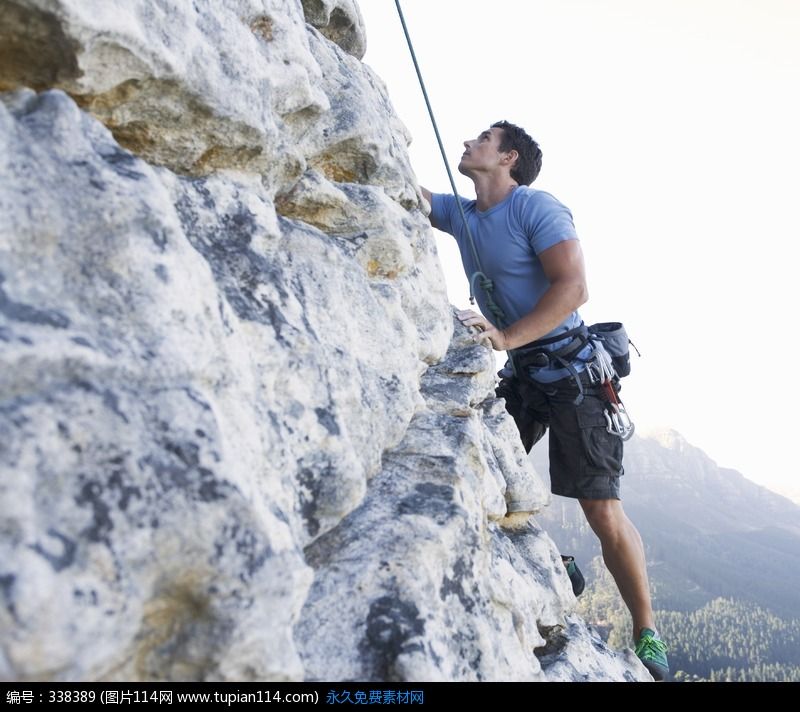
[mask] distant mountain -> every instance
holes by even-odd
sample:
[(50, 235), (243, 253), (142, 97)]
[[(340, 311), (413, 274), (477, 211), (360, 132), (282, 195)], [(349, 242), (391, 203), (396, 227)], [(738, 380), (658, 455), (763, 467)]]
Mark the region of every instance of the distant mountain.
[(783, 482), (779, 483), (770, 483), (768, 486), (772, 491), (789, 499), (796, 504), (800, 506), (800, 483), (790, 484)]
[[(800, 506), (752, 482), (733, 469), (718, 467), (702, 450), (689, 444), (679, 433), (669, 430), (650, 437), (635, 437), (626, 444), (622, 496), (625, 509), (641, 533), (646, 547), (655, 607), (675, 611), (695, 611), (718, 597), (752, 602), (784, 618), (800, 617)], [(589, 562), (600, 550), (576, 502), (555, 496), (553, 505), (537, 518), (563, 551), (575, 554), (579, 561)], [(547, 447), (545, 442), (533, 449), (532, 461), (544, 478), (548, 472)]]

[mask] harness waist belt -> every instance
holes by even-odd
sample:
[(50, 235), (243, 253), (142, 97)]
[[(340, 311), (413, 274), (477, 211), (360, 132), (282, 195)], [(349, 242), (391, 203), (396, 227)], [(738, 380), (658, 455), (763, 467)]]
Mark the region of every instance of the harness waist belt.
[[(581, 351), (588, 341), (589, 331), (582, 321), (579, 326), (552, 337), (536, 340), (514, 350), (515, 357), (517, 357), (518, 365), (524, 367), (530, 366), (541, 367), (547, 366), (552, 359), (559, 362), (570, 361)], [(554, 350), (543, 348), (546, 346), (566, 339), (570, 339), (566, 345)]]

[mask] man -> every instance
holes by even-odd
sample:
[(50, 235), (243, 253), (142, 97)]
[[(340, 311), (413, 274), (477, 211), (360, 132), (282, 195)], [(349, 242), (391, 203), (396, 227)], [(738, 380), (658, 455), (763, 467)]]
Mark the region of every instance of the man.
[(578, 499), (592, 529), (600, 539), (604, 559), (631, 614), (637, 654), (657, 681), (669, 675), (666, 648), (656, 632), (650, 598), (644, 550), (640, 535), (624, 512), (619, 496), (619, 478), (622, 474), (622, 439), (607, 431), (601, 389), (585, 370), (594, 348), (591, 342), (578, 342), (578, 353), (570, 353), (568, 364), (550, 356), (567, 352), (581, 323), (577, 310), (588, 298), (583, 255), (569, 210), (548, 193), (529, 188), (541, 169), (541, 152), (535, 141), (522, 129), (503, 120), (484, 131), (475, 139), (466, 142), (458, 170), (473, 181), (477, 200), (461, 199), (479, 260), (477, 264), (454, 196), (421, 191), (430, 204), (432, 225), (455, 236), (466, 273), (474, 284), (479, 267), (492, 284), (489, 295), (484, 287), (475, 290), (482, 313), (492, 315), (490, 297), (502, 310), (506, 322), (499, 325), (468, 309), (457, 313), (463, 323), (481, 330), (474, 338), (499, 350), (512, 351), (535, 342), (546, 357), (514, 374), (507, 364), (497, 391), (515, 420), (527, 452), (550, 426), (550, 468), (553, 493)]

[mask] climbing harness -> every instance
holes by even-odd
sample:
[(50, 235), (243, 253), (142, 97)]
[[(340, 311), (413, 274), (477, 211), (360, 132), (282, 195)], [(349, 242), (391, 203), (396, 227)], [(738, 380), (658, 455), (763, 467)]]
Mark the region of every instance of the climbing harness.
[[(584, 400), (584, 392), (583, 385), (578, 372), (573, 364), (590, 340), (590, 333), (588, 328), (581, 322), (580, 326), (554, 336), (540, 339), (516, 350), (517, 361), (515, 375), (527, 374), (530, 367), (541, 368), (549, 366), (559, 366), (567, 370), (576, 383), (579, 391), (578, 395), (575, 400), (575, 405), (579, 405)], [(557, 349), (549, 349), (544, 347), (569, 339), (567, 344)]]
[[(623, 325), (618, 322), (605, 322), (587, 327), (582, 323), (577, 327), (552, 337), (540, 339), (517, 350), (517, 364), (523, 373), (528, 373), (529, 368), (541, 368), (549, 366), (559, 366), (567, 370), (577, 385), (578, 394), (574, 401), (576, 406), (581, 404), (585, 397), (583, 382), (575, 364), (581, 362), (585, 364), (584, 372), (590, 385), (599, 387), (599, 391), (605, 403), (604, 412), (607, 431), (626, 441), (634, 434), (634, 425), (617, 393), (616, 382), (630, 373), (629, 344), (639, 353), (629, 339)], [(554, 350), (543, 347), (568, 339), (567, 344)], [(579, 355), (591, 343), (591, 354), (585, 358)]]

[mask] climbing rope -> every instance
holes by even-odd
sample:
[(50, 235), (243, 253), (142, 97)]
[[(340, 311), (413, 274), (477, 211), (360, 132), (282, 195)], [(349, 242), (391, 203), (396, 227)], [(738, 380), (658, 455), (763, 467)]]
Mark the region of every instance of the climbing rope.
[(486, 295), (487, 305), (495, 319), (496, 326), (501, 329), (509, 325), (502, 309), (495, 301), (493, 296), (494, 288), (493, 282), (487, 277), (483, 271), (474, 240), (462, 206), (461, 200), (456, 188), (453, 176), (448, 163), (445, 151), (427, 92), (399, 0), (395, 0), (396, 7), (425, 102), (450, 183), (467, 235), (476, 268), (469, 280), (470, 292), (470, 303), (475, 305), (474, 290), (474, 285), (477, 280)]

